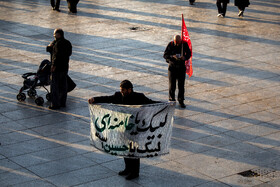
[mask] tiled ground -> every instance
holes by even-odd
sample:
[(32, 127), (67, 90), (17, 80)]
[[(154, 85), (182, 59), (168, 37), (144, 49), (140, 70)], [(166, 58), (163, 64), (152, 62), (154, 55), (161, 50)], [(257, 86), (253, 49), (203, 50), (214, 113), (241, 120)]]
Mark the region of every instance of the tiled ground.
[[(251, 6), (246, 9), (244, 19), (238, 18), (238, 11), (233, 2), (228, 5), (228, 12), (226, 18), (216, 18), (217, 10), (214, 0), (198, 0), (194, 6), (189, 6), (188, 1), (170, 0), (81, 0), (78, 5), (78, 15), (68, 14), (66, 1), (61, 1), (61, 13), (52, 11), (49, 1), (29, 0), (0, 0), (0, 160), (0, 186), (161, 186), (266, 186), (280, 186), (280, 55), (280, 0), (251, 0)], [(124, 79), (130, 79), (135, 86), (135, 90), (141, 92), (156, 100), (166, 101), (168, 93), (167, 65), (162, 57), (164, 49), (174, 34), (180, 34), (182, 12), (192, 40), (194, 55), (193, 59), (194, 75), (186, 81), (186, 109), (181, 109), (177, 106), (175, 112), (171, 151), (169, 155), (152, 159), (141, 159), (141, 171), (139, 179), (128, 181), (116, 174), (123, 168), (123, 159), (101, 153), (90, 145), (89, 134), (89, 114), (87, 100), (90, 96), (108, 95), (119, 89), (119, 82)], [(43, 107), (37, 106), (30, 97), (24, 102), (18, 102), (16, 96), (23, 82), (20, 74), (35, 71), (42, 60), (50, 58), (44, 48), (52, 39), (52, 31), (58, 27), (64, 28), (66, 37), (73, 45), (70, 67), (70, 76), (77, 84), (77, 88), (69, 94), (67, 107), (58, 111), (48, 110), (49, 103), (45, 102)], [(253, 177), (243, 177), (237, 173), (252, 170), (261, 175)], [(45, 96), (46, 90), (40, 89), (39, 95)], [(132, 27), (137, 27), (137, 31), (131, 31)]]

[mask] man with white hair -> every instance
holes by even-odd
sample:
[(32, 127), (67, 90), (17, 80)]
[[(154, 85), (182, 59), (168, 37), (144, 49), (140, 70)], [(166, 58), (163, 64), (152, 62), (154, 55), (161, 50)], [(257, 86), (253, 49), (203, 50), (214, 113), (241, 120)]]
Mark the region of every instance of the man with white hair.
[(189, 48), (187, 43), (183, 43), (180, 35), (176, 35), (173, 37), (173, 41), (169, 42), (169, 43), (166, 48), (163, 56), (168, 64), (169, 89), (169, 100), (172, 101), (176, 101), (175, 99), (176, 81), (178, 84), (178, 96), (177, 98), (179, 103), (182, 108), (186, 107), (184, 103), (184, 96), (185, 90), (184, 85), (185, 87), (186, 70), (185, 61), (189, 59), (191, 56), (191, 52)]

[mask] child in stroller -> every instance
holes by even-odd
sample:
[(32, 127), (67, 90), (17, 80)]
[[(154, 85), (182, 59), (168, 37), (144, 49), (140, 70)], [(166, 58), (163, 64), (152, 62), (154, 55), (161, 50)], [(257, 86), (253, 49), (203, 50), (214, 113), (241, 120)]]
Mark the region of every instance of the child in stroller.
[(19, 94), (17, 96), (17, 100), (19, 101), (23, 101), (26, 99), (26, 95), (23, 92), (23, 91), (28, 89), (27, 93), (29, 97), (34, 98), (35, 98), (35, 103), (38, 105), (43, 105), (44, 101), (45, 100), (41, 97), (38, 97), (37, 95), (36, 88), (41, 87), (42, 87), (47, 91), (46, 98), (49, 102), (51, 98), (51, 97), (50, 93), (46, 87), (46, 86), (50, 85), (51, 66), (51, 62), (50, 61), (45, 59), (40, 63), (39, 68), (36, 73), (29, 72), (22, 75), (23, 80), (24, 79), (23, 83), (23, 87), (19, 90)]

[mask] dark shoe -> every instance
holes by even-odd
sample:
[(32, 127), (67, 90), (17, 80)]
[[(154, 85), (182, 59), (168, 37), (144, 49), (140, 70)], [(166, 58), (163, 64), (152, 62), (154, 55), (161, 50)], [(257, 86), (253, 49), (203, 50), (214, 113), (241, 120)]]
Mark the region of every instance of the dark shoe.
[(184, 102), (181, 102), (179, 103), (181, 108), (186, 108), (186, 104), (185, 106)]
[(52, 9), (56, 11), (59, 12), (61, 11), (57, 8)]
[(194, 2), (190, 2), (190, 5), (194, 5)]
[(169, 101), (177, 101), (174, 99), (169, 99)]
[(126, 178), (126, 180), (131, 180), (139, 177), (139, 174), (136, 174), (133, 173), (129, 174)]
[(60, 109), (60, 107), (56, 106), (49, 106), (49, 109), (54, 110)]
[(118, 173), (118, 174), (122, 176), (129, 175), (129, 171), (125, 170), (121, 171)]

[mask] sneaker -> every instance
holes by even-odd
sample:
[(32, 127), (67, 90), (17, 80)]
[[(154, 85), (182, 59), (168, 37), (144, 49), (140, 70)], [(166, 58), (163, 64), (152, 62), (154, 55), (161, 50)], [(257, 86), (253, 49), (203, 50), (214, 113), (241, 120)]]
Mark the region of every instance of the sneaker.
[(139, 177), (139, 174), (132, 173), (130, 174), (126, 177), (126, 180), (131, 180)]
[(238, 16), (241, 17), (243, 17), (243, 11), (239, 11), (239, 12)]
[(118, 174), (122, 176), (130, 174), (129, 173), (129, 171), (127, 170), (122, 170), (124, 171), (120, 171)]
[(222, 13), (221, 15), (220, 13), (216, 16), (219, 17), (224, 17)]

